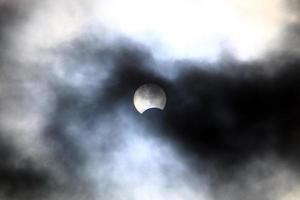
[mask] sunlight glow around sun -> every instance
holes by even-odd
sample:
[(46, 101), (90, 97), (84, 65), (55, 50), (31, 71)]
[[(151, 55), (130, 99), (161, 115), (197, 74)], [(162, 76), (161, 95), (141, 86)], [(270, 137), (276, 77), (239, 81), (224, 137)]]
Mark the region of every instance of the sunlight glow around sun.
[(150, 46), (159, 57), (178, 58), (201, 58), (211, 60), (215, 60), (224, 51), (229, 51), (238, 59), (243, 60), (247, 60), (258, 57), (266, 51), (278, 34), (285, 19), (284, 9), (280, 0), (270, 1), (272, 0), (250, 0), (242, 1), (232, 0), (228, 1), (222, 0), (190, 0), (186, 1), (180, 0), (167, 0), (163, 1), (157, 0), (148, 1), (142, 0), (131, 0), (127, 1), (117, 0), (111, 0), (103, 3), (99, 12), (101, 20), (109, 27)]

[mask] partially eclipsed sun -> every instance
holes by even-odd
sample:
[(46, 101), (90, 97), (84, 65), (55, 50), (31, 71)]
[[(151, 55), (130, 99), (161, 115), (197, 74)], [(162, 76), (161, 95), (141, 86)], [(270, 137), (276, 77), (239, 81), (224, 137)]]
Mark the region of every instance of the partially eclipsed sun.
[(135, 107), (138, 112), (142, 114), (143, 113), (147, 110), (152, 108), (156, 108), (162, 110), (165, 108), (167, 99), (165, 93), (161, 87), (155, 84), (149, 83), (141, 86), (136, 90), (134, 95), (133, 102)]

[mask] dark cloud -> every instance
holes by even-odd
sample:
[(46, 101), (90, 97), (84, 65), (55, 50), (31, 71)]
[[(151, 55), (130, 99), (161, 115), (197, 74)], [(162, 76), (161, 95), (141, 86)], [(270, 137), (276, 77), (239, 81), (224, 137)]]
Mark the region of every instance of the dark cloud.
[[(72, 109), (82, 113), (76, 115), (87, 119), (92, 119), (96, 116), (117, 109), (120, 104), (124, 104), (133, 107), (132, 98), (135, 91), (140, 85), (150, 82), (155, 83), (164, 88), (168, 96), (167, 106), (165, 112), (158, 112), (154, 115), (160, 119), (160, 126), (164, 127), (170, 138), (174, 137), (184, 143), (185, 148), (192, 150), (209, 159), (219, 159), (230, 162), (236, 162), (247, 160), (248, 156), (256, 155), (265, 151), (274, 151), (280, 154), (298, 155), (297, 141), (298, 121), (300, 109), (299, 100), (300, 96), (299, 89), (300, 83), (298, 79), (300, 71), (298, 70), (299, 60), (295, 58), (279, 63), (270, 62), (266, 63), (248, 63), (229, 61), (224, 67), (222, 62), (215, 64), (217, 69), (211, 69), (211, 64), (199, 63), (194, 63), (186, 61), (175, 63), (166, 63), (167, 67), (172, 67), (177, 70), (177, 78), (171, 80), (166, 78), (149, 66), (158, 65), (145, 48), (125, 40), (120, 40), (118, 45), (114, 46), (113, 51), (109, 48), (93, 51), (84, 61), (94, 63), (100, 62), (96, 58), (102, 58), (104, 54), (112, 64), (110, 75), (104, 82), (99, 83), (99, 95), (95, 94), (88, 104), (80, 99), (80, 95), (74, 94), (67, 98), (72, 102), (65, 102), (62, 108), (66, 109), (71, 105), (76, 107)], [(267, 72), (270, 68), (276, 69), (272, 75)], [(86, 47), (80, 49), (86, 52), (92, 51)], [(148, 118), (150, 111), (144, 114), (143, 118)], [(79, 109), (76, 106), (82, 104)], [(151, 116), (148, 120), (152, 121)]]
[(17, 199), (21, 198), (26, 199), (33, 199), (37, 196), (42, 195), (50, 188), (51, 182), (50, 174), (46, 171), (42, 169), (37, 168), (32, 160), (26, 158), (22, 158), (19, 154), (18, 150), (11, 144), (10, 144), (8, 140), (1, 136), (0, 145), (1, 143), (0, 152), (1, 159), (0, 164), (0, 190), (1, 198)]
[[(156, 126), (162, 127), (169, 137), (177, 140), (183, 145), (183, 149), (196, 153), (202, 159), (204, 158), (225, 164), (237, 164), (245, 162), (249, 159), (264, 153), (276, 153), (284, 159), (298, 162), (296, 157), (299, 153), (297, 132), (299, 131), (298, 120), (300, 112), (299, 73), (298, 66), (300, 62), (296, 59), (292, 59), (284, 64), (276, 73), (269, 75), (265, 70), (266, 65), (278, 69), (277, 63), (232, 63), (233, 68), (226, 70), (210, 70), (204, 67), (205, 64), (193, 64), (185, 62), (172, 66), (181, 69), (178, 76), (175, 80), (168, 80), (146, 67), (147, 63), (154, 64), (148, 61), (141, 49), (131, 48), (133, 49), (121, 49), (114, 58), (115, 67), (104, 88), (104, 92), (98, 102), (101, 108), (105, 107), (109, 111), (120, 103), (132, 105), (132, 97), (136, 88), (146, 82), (152, 82), (162, 86), (168, 95), (167, 107), (164, 112), (154, 111), (147, 111), (142, 117), (146, 119), (151, 123), (157, 122)], [(100, 110), (94, 113), (101, 113)]]
[[(299, 80), (298, 61), (292, 61), (285, 66), (282, 70), (272, 77), (265, 75), (258, 76), (249, 70), (252, 66), (244, 66), (241, 63), (239, 76), (231, 77), (230, 73), (214, 73), (197, 70), (184, 72), (176, 81), (172, 93), (170, 91), (168, 109), (166, 111), (166, 120), (175, 134), (182, 140), (187, 142), (187, 147), (196, 150), (203, 156), (209, 156), (210, 159), (224, 159), (228, 162), (245, 161), (250, 156), (272, 150), (282, 153), (290, 153), (296, 155), (299, 151), (297, 144), (293, 145), (296, 140), (295, 132), (299, 129), (297, 120), (299, 117)], [(248, 74), (244, 78), (242, 74)]]

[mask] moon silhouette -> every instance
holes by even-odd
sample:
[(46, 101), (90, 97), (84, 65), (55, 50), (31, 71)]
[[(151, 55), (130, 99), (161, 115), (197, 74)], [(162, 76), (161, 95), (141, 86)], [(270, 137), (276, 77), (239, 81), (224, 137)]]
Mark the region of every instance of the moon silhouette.
[(147, 110), (152, 108), (156, 108), (162, 110), (165, 108), (167, 99), (164, 90), (159, 86), (155, 84), (149, 83), (148, 83), (139, 87), (135, 92), (133, 100), (134, 105), (137, 111), (142, 114), (143, 113)]

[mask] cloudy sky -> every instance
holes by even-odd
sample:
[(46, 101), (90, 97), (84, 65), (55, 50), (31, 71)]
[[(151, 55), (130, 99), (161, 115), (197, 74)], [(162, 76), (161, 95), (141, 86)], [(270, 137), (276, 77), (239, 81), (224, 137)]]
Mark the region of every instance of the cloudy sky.
[[(0, 200), (168, 200), (300, 200), (300, 7), (300, 1), (295, 0), (74, 0), (0, 0)], [(151, 109), (141, 114), (134, 108), (133, 97), (136, 89), (145, 83), (154, 83), (162, 87), (167, 97), (165, 110)]]

